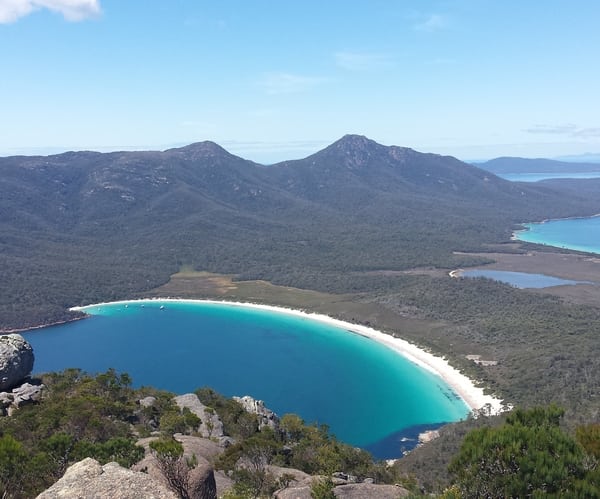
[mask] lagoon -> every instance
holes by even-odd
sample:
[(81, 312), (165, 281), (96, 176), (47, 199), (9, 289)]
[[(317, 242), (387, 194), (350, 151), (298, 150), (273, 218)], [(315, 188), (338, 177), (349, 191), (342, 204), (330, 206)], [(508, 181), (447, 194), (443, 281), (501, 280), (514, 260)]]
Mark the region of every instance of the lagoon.
[(464, 418), (468, 413), (468, 407), (439, 376), (418, 366), (396, 352), (370, 339), (329, 324), (289, 314), (257, 309), (202, 302), (149, 301), (108, 304), (86, 308), (92, 318), (24, 333), (36, 353), (35, 372), (62, 370), (68, 367), (78, 367), (93, 373), (112, 368), (131, 375), (136, 385), (150, 385), (182, 394), (207, 385), (228, 396), (248, 394), (265, 401), (266, 405), (279, 414), (295, 412), (309, 422), (326, 423), (340, 440), (370, 450), (379, 458), (395, 458), (413, 446), (416, 430)]
[(542, 274), (509, 271), (480, 269), (471, 269), (459, 272), (461, 277), (471, 277), (469, 278), (483, 277), (507, 283), (518, 288), (543, 288), (562, 285), (595, 284), (590, 281), (578, 281), (558, 278), (553, 276)]

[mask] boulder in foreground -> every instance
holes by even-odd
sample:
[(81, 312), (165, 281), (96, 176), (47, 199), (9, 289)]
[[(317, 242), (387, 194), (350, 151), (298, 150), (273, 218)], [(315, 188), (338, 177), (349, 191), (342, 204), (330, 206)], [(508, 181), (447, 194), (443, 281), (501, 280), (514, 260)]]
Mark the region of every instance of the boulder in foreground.
[(37, 499), (102, 499), (106, 498), (117, 499), (177, 499), (177, 496), (161, 483), (155, 480), (145, 473), (128, 470), (115, 463), (109, 463), (103, 466), (90, 457), (68, 467), (64, 476), (56, 483), (48, 489), (37, 496)]
[(22, 383), (23, 380), (29, 376), (33, 368), (34, 360), (33, 350), (30, 344), (19, 334), (9, 334), (0, 336), (0, 391), (8, 391)]

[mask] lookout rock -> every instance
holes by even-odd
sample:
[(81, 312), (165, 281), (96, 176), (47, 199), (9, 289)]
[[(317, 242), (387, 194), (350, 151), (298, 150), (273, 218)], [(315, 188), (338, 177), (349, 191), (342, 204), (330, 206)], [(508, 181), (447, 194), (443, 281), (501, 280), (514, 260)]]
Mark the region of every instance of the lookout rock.
[(6, 391), (10, 390), (21, 383), (24, 379), (28, 377), (33, 368), (34, 360), (33, 350), (30, 344), (19, 334), (9, 334), (0, 336), (0, 391)]
[(87, 458), (70, 466), (63, 477), (56, 483), (38, 496), (38, 499), (73, 499), (84, 498), (97, 499), (109, 497), (113, 499), (136, 499), (140, 498), (153, 499), (176, 499), (176, 495), (159, 482), (155, 480), (145, 473), (128, 470), (115, 463), (109, 463), (103, 466), (93, 459)]

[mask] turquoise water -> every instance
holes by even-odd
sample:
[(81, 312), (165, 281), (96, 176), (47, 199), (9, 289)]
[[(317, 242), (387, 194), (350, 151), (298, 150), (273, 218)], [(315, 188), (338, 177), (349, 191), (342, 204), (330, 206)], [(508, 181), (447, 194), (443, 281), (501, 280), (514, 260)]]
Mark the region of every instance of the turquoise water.
[(563, 285), (588, 284), (594, 284), (589, 281), (578, 281), (559, 278), (542, 274), (495, 270), (477, 269), (472, 269), (461, 272), (461, 276), (468, 277), (484, 277), (507, 283), (518, 288), (542, 288)]
[(600, 171), (598, 172), (582, 172), (560, 173), (518, 173), (496, 174), (501, 178), (512, 181), (529, 182), (535, 182), (547, 179), (565, 179), (569, 178), (573, 179), (600, 178)]
[(541, 223), (531, 223), (523, 224), (526, 230), (518, 231), (514, 233), (514, 237), (519, 240), (533, 243), (542, 244), (558, 247), (593, 253), (600, 253), (600, 217), (589, 217), (587, 218), (580, 218), (552, 220)]
[(468, 408), (439, 377), (417, 366), (395, 352), (369, 339), (317, 321), (288, 314), (220, 304), (153, 301), (95, 306), (86, 310), (92, 318), (25, 333), (36, 354), (35, 372), (61, 370), (68, 367), (79, 367), (89, 372), (99, 372), (111, 367), (130, 374), (137, 386), (149, 385), (183, 394), (203, 386), (209, 386), (228, 396), (249, 394), (265, 401), (266, 405), (280, 414), (292, 412), (299, 414), (308, 422), (327, 424), (335, 435), (343, 441), (371, 450), (378, 458), (399, 457), (401, 446), (412, 447), (402, 439), (414, 438), (415, 428), (457, 420), (466, 416)]

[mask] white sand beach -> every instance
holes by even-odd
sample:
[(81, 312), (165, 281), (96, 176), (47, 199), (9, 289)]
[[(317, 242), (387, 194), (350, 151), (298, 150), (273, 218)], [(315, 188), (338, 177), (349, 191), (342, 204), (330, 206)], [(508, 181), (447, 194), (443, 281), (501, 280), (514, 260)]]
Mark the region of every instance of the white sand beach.
[(323, 322), (345, 330), (371, 339), (391, 349), (417, 365), (441, 377), (473, 412), (486, 407), (490, 414), (497, 414), (507, 409), (502, 400), (490, 395), (485, 394), (483, 389), (477, 386), (472, 380), (450, 365), (446, 359), (432, 354), (407, 341), (382, 332), (369, 327), (355, 324), (332, 318), (326, 315), (308, 312), (282, 307), (251, 303), (213, 300), (203, 300), (161, 298), (155, 299), (128, 300), (90, 305), (83, 307), (73, 307), (69, 310), (85, 312), (86, 308), (97, 307), (105, 305), (153, 302), (180, 302), (221, 304), (230, 306), (247, 307), (287, 314)]

